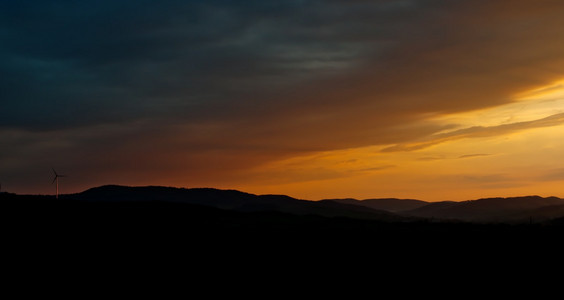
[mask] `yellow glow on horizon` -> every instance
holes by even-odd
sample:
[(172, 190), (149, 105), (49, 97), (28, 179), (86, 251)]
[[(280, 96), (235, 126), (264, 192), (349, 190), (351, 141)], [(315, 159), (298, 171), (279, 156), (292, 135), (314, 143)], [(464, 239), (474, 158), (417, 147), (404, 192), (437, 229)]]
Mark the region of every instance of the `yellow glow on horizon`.
[(545, 86), (537, 88), (514, 95), (512, 103), (490, 108), (480, 110), (461, 113), (444, 115), (436, 117), (433, 120), (440, 123), (451, 124), (455, 124), (459, 125), (453, 130), (463, 127), (478, 126), (496, 126), (505, 124), (529, 121), (564, 112), (564, 80), (560, 80)]
[[(323, 152), (270, 163), (255, 170), (260, 182), (245, 187), (260, 193), (277, 193), (284, 191), (292, 196), (315, 200), (323, 198), (352, 197), (361, 199), (390, 197), (419, 199), (429, 201), (452, 200), (456, 201), (490, 197), (521, 196), (535, 194), (543, 196), (564, 196), (564, 192), (561, 188), (564, 177), (564, 161), (561, 156), (564, 151), (564, 125), (552, 124), (548, 126), (519, 127), (515, 130), (495, 131), (496, 126), (538, 120), (564, 112), (564, 80), (518, 95), (515, 102), (485, 110), (440, 116), (429, 121), (459, 124), (458, 129), (480, 126), (485, 130), (494, 129), (492, 133), (464, 136), (454, 139), (449, 139), (410, 151), (381, 151), (388, 146), (374, 146)], [(433, 136), (425, 138), (432, 141)]]
[(548, 99), (557, 97), (561, 98), (564, 97), (564, 79), (553, 82), (549, 85), (545, 85), (541, 87), (530, 90), (517, 94), (517, 100), (529, 100), (544, 99)]

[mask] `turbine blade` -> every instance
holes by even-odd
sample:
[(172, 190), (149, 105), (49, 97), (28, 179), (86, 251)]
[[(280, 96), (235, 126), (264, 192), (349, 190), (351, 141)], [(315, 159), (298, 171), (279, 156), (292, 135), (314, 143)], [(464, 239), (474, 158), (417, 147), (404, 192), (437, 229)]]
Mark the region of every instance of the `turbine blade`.
[(54, 168), (52, 168), (53, 172), (55, 175), (55, 176), (59, 176), (58, 175)]
[(59, 176), (55, 176), (52, 182), (52, 184), (54, 184), (58, 177)]

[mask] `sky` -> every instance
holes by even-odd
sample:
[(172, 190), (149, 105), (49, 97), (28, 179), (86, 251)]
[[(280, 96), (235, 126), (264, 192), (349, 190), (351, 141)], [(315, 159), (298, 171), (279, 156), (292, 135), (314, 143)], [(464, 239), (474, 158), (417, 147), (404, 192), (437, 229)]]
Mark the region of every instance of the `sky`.
[(149, 185), (235, 189), (258, 194), (284, 194), (307, 200), (350, 197), (359, 199), (393, 197), (434, 201), (534, 195), (564, 197), (564, 1), (534, 0), (219, 0), (81, 0), (10, 0), (0, 1), (0, 181), (3, 191), (31, 194), (55, 194), (52, 168), (68, 177), (60, 178), (61, 193), (73, 193), (104, 184)]

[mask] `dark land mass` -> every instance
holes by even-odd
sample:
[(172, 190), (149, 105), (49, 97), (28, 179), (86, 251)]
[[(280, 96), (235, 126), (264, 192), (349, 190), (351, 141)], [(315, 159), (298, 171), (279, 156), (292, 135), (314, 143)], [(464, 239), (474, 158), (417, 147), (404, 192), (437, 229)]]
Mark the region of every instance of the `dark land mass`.
[(397, 215), (384, 210), (378, 210), (362, 206), (327, 201), (323, 202), (302, 200), (283, 195), (256, 195), (233, 190), (224, 190), (208, 188), (197, 188), (191, 189), (151, 186), (145, 187), (131, 187), (110, 185), (90, 189), (81, 193), (63, 196), (62, 199), (77, 200), (84, 202), (129, 205), (151, 202), (154, 207), (156, 203), (165, 204), (188, 204), (208, 206), (221, 209), (242, 212), (271, 212), (286, 213), (298, 215), (312, 215), (328, 217), (348, 217), (358, 219), (366, 219), (386, 221), (403, 221), (411, 218)]
[(255, 270), (256, 274), (278, 274), (282, 272), (296, 272), (306, 280), (308, 276), (338, 276), (361, 270), (372, 270), (388, 276), (405, 276), (406, 270), (419, 270), (425, 274), (439, 268), (451, 268), (480, 271), (490, 267), (503, 268), (512, 267), (517, 256), (520, 267), (529, 257), (537, 265), (549, 264), (551, 257), (559, 256), (564, 228), (564, 217), (533, 223), (477, 223), (409, 217), (360, 206), (329, 201), (315, 202), (274, 195), (260, 196), (240, 192), (209, 189), (182, 189), (155, 187), (134, 188), (107, 186), (72, 195), (65, 195), (56, 200), (54, 196), (0, 194), (0, 212), (5, 261), (15, 264), (14, 270), (59, 270), (63, 265), (79, 272), (94, 270), (111, 277), (109, 269), (126, 268), (128, 273), (146, 274), (147, 270), (175, 270), (215, 280), (219, 272), (230, 271), (234, 279), (241, 270)]
[(510, 224), (527, 223), (543, 223), (564, 216), (564, 199), (553, 197), (525, 196), (527, 197), (495, 198), (490, 198), (458, 202), (452, 201), (431, 202), (409, 199), (369, 199), (365, 200), (347, 199), (343, 199), (323, 200), (357, 205), (391, 212), (404, 217), (415, 217), (438, 220), (452, 220), (476, 223), (506, 223)]
[(318, 201), (312, 201), (297, 199), (284, 195), (256, 195), (234, 190), (224, 190), (208, 188), (198, 188), (190, 189), (154, 186), (140, 187), (132, 187), (109, 185), (90, 189), (78, 194), (65, 195), (61, 198), (91, 202), (131, 203), (136, 202), (157, 202), (195, 204), (242, 212), (277, 212), (301, 215), (312, 215), (328, 217), (346, 217), (356, 219), (361, 219), (402, 222), (426, 219), (458, 221), (478, 223), (528, 223), (532, 222), (540, 223), (564, 216), (562, 209), (564, 205), (564, 200), (556, 197), (549, 197), (545, 198), (537, 196), (505, 198), (492, 198), (458, 202), (450, 201), (432, 202), (410, 199), (396, 199), (392, 198), (359, 200), (353, 199), (329, 199)]
[[(306, 201), (280, 195), (255, 195), (232, 190), (204, 189), (185, 189), (162, 187), (138, 187), (104, 186), (73, 195), (64, 195), (57, 199), (52, 196), (0, 194), (3, 221), (8, 221), (8, 228), (41, 232), (50, 230), (54, 234), (68, 234), (78, 236), (103, 233), (108, 236), (151, 236), (162, 237), (172, 235), (208, 238), (212, 236), (230, 237), (247, 235), (267, 240), (274, 237), (301, 238), (307, 243), (317, 239), (354, 239), (361, 235), (366, 241), (391, 240), (402, 242), (417, 241), (429, 242), (429, 238), (437, 238), (438, 242), (463, 240), (477, 238), (523, 237), (522, 234), (552, 234), (562, 229), (563, 206), (559, 204), (562, 200), (557, 198), (523, 197), (516, 200), (504, 199), (484, 199), (475, 201), (427, 203), (423, 207), (417, 200), (381, 200), (388, 206), (400, 207), (389, 203), (408, 201), (404, 207), (420, 206), (415, 209), (396, 213), (354, 204), (331, 201)], [(485, 223), (463, 221), (464, 217), (477, 211), (487, 217), (498, 216), (500, 209), (513, 220), (527, 219), (527, 222)], [(536, 222), (531, 222), (532, 214), (541, 221)], [(518, 205), (509, 205), (515, 201)]]
[(429, 205), (431, 203), (425, 201), (410, 199), (397, 199), (393, 198), (373, 199), (358, 200), (356, 199), (348, 198), (346, 199), (327, 199), (321, 201), (333, 201), (341, 203), (351, 204), (363, 206), (375, 209), (388, 211), (393, 212), (399, 212), (403, 211), (416, 209), (425, 206)]
[(493, 223), (512, 223), (543, 222), (564, 216), (564, 199), (553, 197), (525, 196), (527, 197), (495, 198), (491, 198), (467, 201), (455, 202), (442, 202), (434, 203), (411, 210), (401, 212), (402, 215), (414, 216), (427, 218), (448, 219), (455, 219), (470, 222)]

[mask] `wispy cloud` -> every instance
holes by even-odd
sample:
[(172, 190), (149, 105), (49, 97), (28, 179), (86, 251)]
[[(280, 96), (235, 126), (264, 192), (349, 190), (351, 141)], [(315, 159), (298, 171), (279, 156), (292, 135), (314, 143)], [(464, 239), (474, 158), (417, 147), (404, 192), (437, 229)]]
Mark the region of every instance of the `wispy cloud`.
[(485, 154), (479, 153), (477, 154), (467, 154), (454, 157), (452, 156), (442, 155), (430, 156), (420, 157), (416, 159), (419, 161), (436, 161), (454, 159), (466, 159), (473, 158), (484, 157), (492, 155), (493, 154)]
[(487, 127), (477, 126), (440, 134), (433, 135), (423, 140), (399, 144), (383, 149), (382, 152), (409, 151), (414, 151), (430, 147), (439, 144), (467, 138), (476, 138), (497, 136), (509, 134), (531, 129), (538, 128), (556, 126), (564, 124), (564, 113), (560, 113), (544, 118), (536, 120), (524, 122), (520, 122)]
[(471, 158), (482, 157), (489, 156), (492, 154), (468, 154), (460, 156), (459, 155), (458, 159), (462, 159)]
[(545, 181), (564, 181), (564, 168), (557, 168), (545, 172), (544, 174), (539, 177), (540, 180)]
[(398, 165), (393, 165), (389, 164), (391, 165), (384, 165), (373, 167), (360, 169), (356, 171), (360, 172), (372, 172), (385, 170), (398, 167), (396, 166)]

